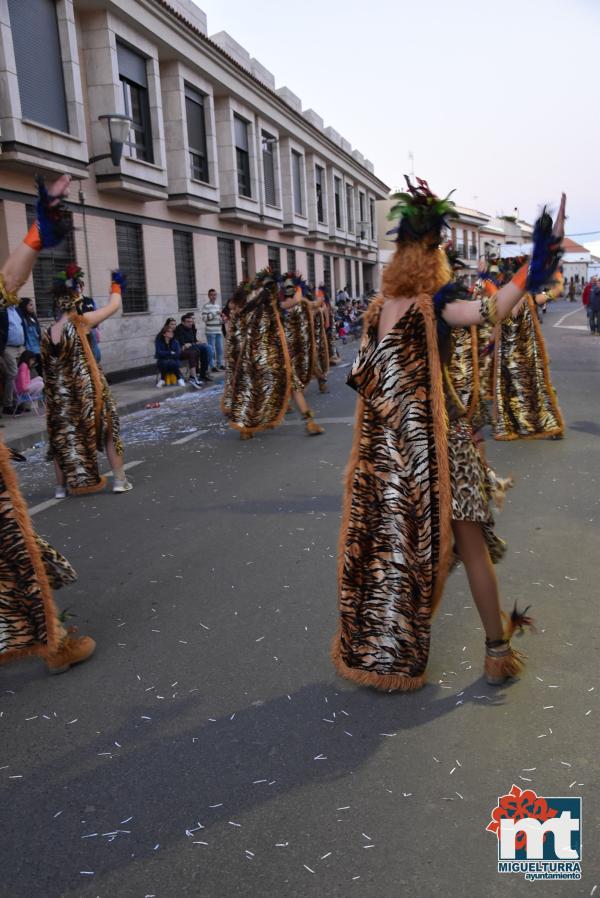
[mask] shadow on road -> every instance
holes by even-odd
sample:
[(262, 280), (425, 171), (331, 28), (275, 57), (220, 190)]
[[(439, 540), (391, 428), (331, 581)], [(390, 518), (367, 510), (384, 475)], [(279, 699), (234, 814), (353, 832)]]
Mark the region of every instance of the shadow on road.
[[(244, 708), (214, 721), (195, 720), (197, 697), (191, 696), (153, 712), (151, 720), (141, 720), (141, 714), (149, 715), (147, 704), (131, 709), (131, 722), (95, 737), (86, 748), (79, 745), (57, 762), (41, 763), (21, 787), (10, 825), (3, 827), (2, 887), (11, 898), (35, 898), (42, 895), (78, 896), (82, 888), (81, 870), (94, 871), (93, 889), (101, 889), (102, 877), (124, 872), (129, 865), (154, 857), (155, 846), (178, 849), (197, 840), (209, 842), (212, 826), (240, 822), (241, 815), (287, 793), (350, 775), (391, 739), (402, 744), (403, 733), (428, 724), (482, 697), (480, 680), (461, 695), (447, 694), (441, 698), (439, 686), (428, 686), (419, 693), (392, 696), (362, 689), (337, 692), (330, 682), (313, 683), (292, 694)], [(33, 849), (47, 842), (52, 843), (52, 852)], [(501, 692), (489, 704), (503, 704)], [(53, 819), (57, 809), (65, 809), (58, 819)]]

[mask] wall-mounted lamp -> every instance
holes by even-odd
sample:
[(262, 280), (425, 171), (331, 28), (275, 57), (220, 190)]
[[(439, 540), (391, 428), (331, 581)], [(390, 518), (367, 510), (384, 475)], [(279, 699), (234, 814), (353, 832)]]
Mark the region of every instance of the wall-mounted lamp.
[(110, 158), (114, 166), (118, 166), (121, 160), (123, 149), (123, 145), (127, 141), (132, 124), (132, 120), (127, 115), (112, 113), (99, 116), (98, 120), (107, 123), (110, 146), (110, 153), (100, 154), (90, 158), (88, 165), (92, 164), (98, 161)]

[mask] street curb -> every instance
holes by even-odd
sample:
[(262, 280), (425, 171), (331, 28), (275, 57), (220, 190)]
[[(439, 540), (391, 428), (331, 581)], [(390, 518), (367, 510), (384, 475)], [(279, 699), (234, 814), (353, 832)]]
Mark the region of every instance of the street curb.
[[(129, 414), (144, 409), (149, 402), (156, 401), (160, 401), (162, 405), (166, 400), (192, 391), (185, 387), (174, 387), (169, 389), (168, 397), (163, 398), (164, 394), (162, 394), (160, 399), (153, 393), (145, 397), (121, 403), (117, 403), (117, 409), (120, 417), (124, 417)], [(18, 451), (22, 452), (32, 447), (37, 443), (47, 441), (47, 432), (45, 424), (32, 433), (12, 437), (3, 435), (5, 445)], [(45, 422), (45, 418), (39, 419)]]

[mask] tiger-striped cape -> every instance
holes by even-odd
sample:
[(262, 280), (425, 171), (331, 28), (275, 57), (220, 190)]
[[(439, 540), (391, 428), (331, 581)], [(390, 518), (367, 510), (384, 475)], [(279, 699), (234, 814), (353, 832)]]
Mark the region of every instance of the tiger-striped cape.
[(374, 301), (366, 314), (362, 342), (348, 382), (359, 394), (353, 447), (346, 473), (344, 506), (339, 553), (339, 629), (333, 642), (332, 659), (339, 674), (356, 682), (386, 690), (414, 690), (423, 685), (428, 658), (432, 615), (440, 599), (451, 556), (451, 505), (447, 422), (435, 316), (431, 297), (424, 294), (378, 344), (377, 325), (383, 298)]
[(12, 468), (7, 448), (0, 437), (0, 664), (16, 658), (31, 655), (45, 656), (56, 649), (65, 631), (59, 621), (52, 590), (75, 580), (76, 574), (65, 558), (34, 532), (25, 503), (20, 492), (16, 476)]
[(549, 362), (544, 339), (536, 312), (534, 299), (528, 293), (523, 308), (516, 316), (506, 319), (496, 327), (496, 336), (493, 375), (494, 402), (493, 407), (493, 435), (496, 440), (539, 439), (562, 436), (564, 432), (564, 423), (550, 375)]
[(227, 342), (227, 367), (221, 408), (234, 429), (255, 432), (276, 427), (283, 420), (290, 400), (292, 372), (286, 336), (281, 321), (276, 293), (265, 289), (257, 298), (251, 301), (232, 319)]

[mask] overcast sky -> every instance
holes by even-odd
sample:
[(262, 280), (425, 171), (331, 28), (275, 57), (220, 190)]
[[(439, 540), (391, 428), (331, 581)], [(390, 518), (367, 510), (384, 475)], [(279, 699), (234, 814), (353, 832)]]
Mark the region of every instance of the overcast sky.
[(286, 85), (303, 100), (303, 108), (312, 108), (374, 164), (376, 174), (392, 188), (400, 184), (404, 173), (410, 171), (409, 151), (414, 154), (415, 173), (427, 179), (435, 193), (446, 193), (455, 186), (457, 203), (494, 214), (511, 213), (515, 206), (530, 221), (541, 202), (557, 203), (561, 189), (568, 191), (568, 233), (599, 232), (579, 240), (600, 239), (600, 1), (590, 0), (350, 0), (196, 0), (208, 17), (208, 35), (225, 29), (275, 75), (277, 87)]

